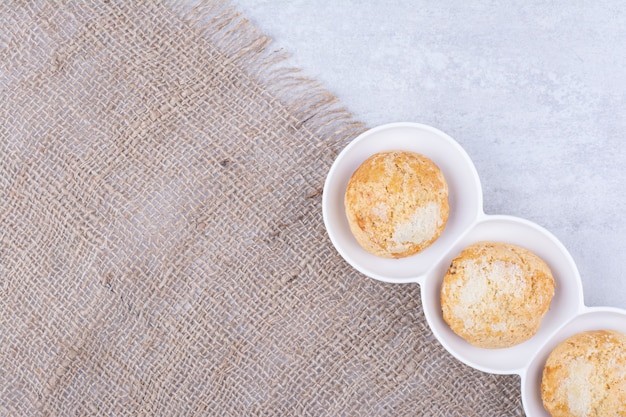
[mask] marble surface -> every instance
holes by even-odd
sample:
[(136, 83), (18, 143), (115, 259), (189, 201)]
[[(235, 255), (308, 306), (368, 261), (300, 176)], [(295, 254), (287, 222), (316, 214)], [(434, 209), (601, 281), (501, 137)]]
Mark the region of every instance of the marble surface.
[(233, 4), (259, 28), (274, 39), (273, 48), (289, 51), (292, 65), (302, 68), (305, 74), (322, 82), (357, 118), (371, 127), (395, 121), (421, 122), (439, 128), (457, 140), (472, 157), (482, 182), (486, 214), (507, 214), (526, 218), (548, 229), (566, 246), (577, 264), (582, 278), (586, 305), (626, 307), (626, 277), (622, 267), (626, 262), (626, 61), (626, 9), (621, 1), (584, 2), (554, 1), (465, 2), (445, 0), (435, 2), (400, 0), (378, 2), (343, 0), (337, 2), (289, 0), (234, 0)]

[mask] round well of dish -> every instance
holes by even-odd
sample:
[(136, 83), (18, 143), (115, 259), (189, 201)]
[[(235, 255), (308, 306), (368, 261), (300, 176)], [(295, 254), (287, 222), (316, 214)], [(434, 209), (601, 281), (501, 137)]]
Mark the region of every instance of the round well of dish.
[[(454, 140), (442, 132), (429, 126), (412, 123), (394, 123), (369, 130), (360, 135), (341, 151), (330, 169), (325, 182), (322, 200), (322, 211), (327, 232), (335, 248), (350, 265), (367, 276), (383, 281), (396, 283), (407, 282), (418, 282), (444, 255), (448, 249), (476, 220), (482, 213), (482, 191), (475, 167), (466, 153)], [(364, 249), (352, 233), (346, 212), (345, 196), (350, 180), (357, 169), (369, 158), (378, 153), (394, 151), (398, 150), (422, 155), (434, 163), (442, 173), (447, 185), (449, 213), (441, 234), (429, 245), (416, 254), (399, 258), (389, 258), (376, 255)]]
[[(534, 223), (516, 217), (491, 215), (482, 217), (452, 246), (445, 256), (427, 275), (421, 288), (424, 313), (434, 334), (444, 347), (458, 359), (473, 367), (490, 373), (507, 374), (521, 373), (526, 367), (542, 344), (551, 337), (552, 333), (578, 313), (583, 307), (582, 287), (576, 266), (565, 248), (552, 234)], [(544, 315), (538, 309), (532, 320), (535, 324), (540, 323), (538, 329), (527, 339), (518, 343), (496, 348), (475, 345), (453, 331), (444, 318), (444, 307), (442, 303), (442, 292), (445, 277), (454, 261), (464, 250), (480, 242), (498, 242), (516, 246), (530, 251), (544, 262), (549, 269), (554, 281), (554, 294)], [(484, 325), (489, 326), (493, 325), (500, 326), (499, 321), (490, 322), (481, 316)], [(544, 297), (548, 297), (551, 293), (549, 285), (542, 290)], [(480, 301), (480, 297), (470, 294), (468, 301)], [(499, 332), (492, 332), (497, 340), (504, 339)], [(493, 262), (497, 259), (486, 257), (486, 265)], [(481, 265), (481, 256), (476, 255), (472, 257), (479, 260), (475, 265)], [(496, 293), (483, 288), (485, 295)], [(516, 289), (509, 288), (514, 294)], [(532, 332), (525, 331), (526, 336)], [(505, 323), (509, 317), (504, 317)], [(524, 295), (526, 290), (519, 294)]]
[[(554, 333), (534, 356), (531, 362), (521, 373), (522, 399), (527, 415), (535, 417), (551, 417), (585, 415), (598, 416), (603, 407), (611, 407), (614, 411), (617, 404), (626, 404), (622, 402), (626, 391), (626, 378), (624, 364), (626, 357), (623, 335), (626, 335), (626, 310), (609, 307), (585, 307)], [(617, 339), (611, 338), (602, 341), (607, 331), (622, 334)], [(619, 412), (606, 414), (617, 416), (624, 415), (624, 411), (618, 408)], [(600, 396), (604, 405), (597, 406)], [(617, 373), (617, 380), (610, 375)]]

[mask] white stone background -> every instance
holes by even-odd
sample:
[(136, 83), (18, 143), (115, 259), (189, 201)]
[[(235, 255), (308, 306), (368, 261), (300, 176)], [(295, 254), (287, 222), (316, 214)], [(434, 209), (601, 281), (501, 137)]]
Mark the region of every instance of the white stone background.
[(234, 5), (261, 30), (274, 39), (272, 47), (290, 52), (290, 62), (337, 96), (342, 104), (369, 127), (391, 122), (406, 121), (429, 124), (453, 136), (472, 158), (481, 179), (486, 214), (508, 214), (531, 220), (552, 232), (571, 253), (582, 276), (586, 305), (626, 307), (626, 166), (626, 4), (621, 1), (530, 1), (526, 0), (465, 2), (460, 0), (374, 1), (233, 0)]

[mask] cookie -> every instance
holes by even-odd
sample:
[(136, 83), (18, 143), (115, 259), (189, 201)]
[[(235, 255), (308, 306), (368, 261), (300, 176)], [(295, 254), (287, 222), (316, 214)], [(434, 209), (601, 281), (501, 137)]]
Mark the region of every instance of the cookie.
[(375, 255), (386, 258), (398, 258), (410, 256), (422, 251), (433, 243), (443, 232), (449, 215), (448, 188), (445, 178), (439, 167), (428, 158), (420, 154), (407, 151), (389, 151), (375, 154), (368, 158), (352, 175), (347, 186), (344, 202), (346, 214), (351, 231), (358, 243), (367, 251)]
[(541, 385), (541, 394), (544, 406), (553, 417), (626, 417), (626, 335), (616, 331), (597, 330), (579, 333), (561, 342), (550, 354), (544, 367)]
[(472, 345), (484, 348), (504, 348), (516, 345), (529, 339), (538, 331), (542, 319), (548, 310), (554, 294), (555, 284), (551, 271), (547, 264), (534, 253), (522, 247), (500, 242), (477, 242), (464, 249), (452, 262), (443, 280), (441, 291), (441, 304), (444, 319), (453, 331)]

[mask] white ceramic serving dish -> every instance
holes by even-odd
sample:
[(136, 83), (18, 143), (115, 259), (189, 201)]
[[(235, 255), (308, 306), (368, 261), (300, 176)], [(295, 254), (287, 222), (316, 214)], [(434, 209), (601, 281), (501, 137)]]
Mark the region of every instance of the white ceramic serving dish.
[[(459, 360), (481, 371), (499, 374), (518, 374), (521, 378), (524, 409), (529, 417), (549, 417), (549, 413), (543, 408), (539, 390), (542, 370), (547, 356), (558, 343), (576, 332), (594, 329), (614, 329), (626, 333), (626, 311), (612, 308), (589, 308), (584, 306), (582, 284), (576, 265), (565, 247), (547, 230), (529, 221), (516, 217), (484, 214), (482, 204), (482, 191), (479, 178), (472, 161), (459, 144), (446, 134), (429, 126), (413, 123), (394, 123), (377, 127), (365, 132), (352, 141), (337, 157), (328, 174), (323, 191), (323, 215), (326, 228), (332, 243), (348, 263), (363, 274), (382, 281), (396, 283), (416, 283), (420, 285), (425, 316), (434, 334), (443, 346)], [(486, 349), (473, 346), (454, 334), (443, 319), (440, 301), (441, 282), (451, 261), (460, 251), (471, 243), (485, 240), (500, 241), (518, 245), (533, 251), (549, 265), (556, 282), (555, 296), (538, 332), (526, 342), (506, 349)], [(443, 172), (449, 187), (450, 215), (444, 231), (437, 241), (421, 253), (403, 259), (384, 259), (368, 253), (360, 247), (350, 231), (344, 209), (344, 196), (347, 184), (354, 171), (372, 154), (387, 150), (407, 150), (421, 153), (435, 162)]]

